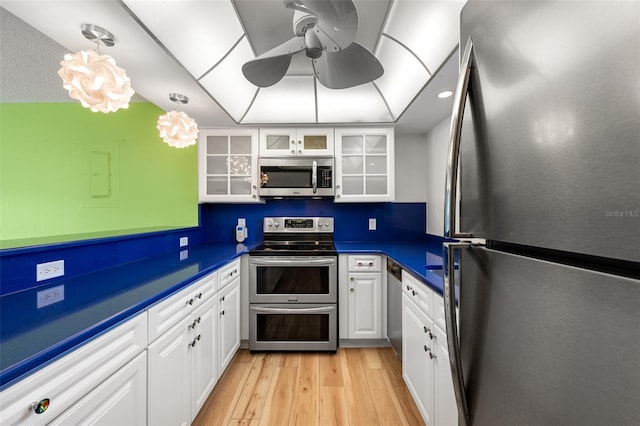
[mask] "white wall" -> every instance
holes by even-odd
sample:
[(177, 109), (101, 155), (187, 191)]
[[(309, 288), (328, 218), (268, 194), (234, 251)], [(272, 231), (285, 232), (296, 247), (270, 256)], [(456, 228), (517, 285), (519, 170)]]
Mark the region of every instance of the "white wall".
[(427, 176), (426, 180), (427, 220), (427, 233), (442, 236), (444, 235), (444, 199), (445, 177), (449, 134), (450, 118), (446, 118), (432, 129), (425, 135), (426, 143), (426, 168)]
[(424, 135), (395, 134), (395, 202), (427, 202), (427, 167), (425, 166), (427, 159), (427, 152), (424, 137)]

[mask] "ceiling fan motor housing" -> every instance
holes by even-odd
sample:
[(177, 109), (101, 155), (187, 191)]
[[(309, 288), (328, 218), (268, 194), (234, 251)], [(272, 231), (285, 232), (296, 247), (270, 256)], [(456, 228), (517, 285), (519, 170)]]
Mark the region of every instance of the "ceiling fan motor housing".
[(293, 29), (296, 36), (304, 36), (307, 29), (314, 26), (317, 22), (317, 18), (315, 15), (297, 10), (294, 11), (293, 25)]
[(321, 43), (313, 29), (311, 29), (305, 32), (306, 56), (312, 59), (317, 59), (322, 56), (323, 50)]

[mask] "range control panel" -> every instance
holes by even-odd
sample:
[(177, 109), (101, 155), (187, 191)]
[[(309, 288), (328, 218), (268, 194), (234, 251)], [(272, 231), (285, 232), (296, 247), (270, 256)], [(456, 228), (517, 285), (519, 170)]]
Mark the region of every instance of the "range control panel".
[(263, 232), (270, 233), (302, 232), (309, 233), (333, 233), (334, 229), (334, 217), (265, 217), (263, 223)]

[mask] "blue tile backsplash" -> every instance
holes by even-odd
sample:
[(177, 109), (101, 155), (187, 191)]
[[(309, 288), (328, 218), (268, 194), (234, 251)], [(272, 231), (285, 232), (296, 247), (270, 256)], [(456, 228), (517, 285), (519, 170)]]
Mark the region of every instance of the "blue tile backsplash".
[[(335, 239), (339, 241), (412, 241), (425, 239), (426, 229), (426, 203), (361, 203), (345, 204), (335, 203), (331, 200), (306, 200), (287, 199), (283, 200), (269, 200), (262, 204), (201, 204), (201, 223), (206, 231), (208, 241), (220, 241), (225, 242), (234, 240), (234, 230), (238, 218), (247, 218), (248, 241), (259, 241), (263, 240), (262, 223), (263, 217), (276, 216), (331, 216), (335, 218)], [(377, 222), (377, 231), (368, 231), (368, 218), (375, 218)]]
[[(344, 242), (355, 241), (369, 242), (382, 241), (422, 241), (426, 239), (426, 203), (363, 203), (345, 204), (335, 203), (331, 200), (292, 200), (270, 200), (260, 204), (200, 204), (200, 227), (136, 235), (105, 238), (24, 248), (0, 250), (0, 296), (43, 285), (52, 286), (57, 281), (142, 259), (161, 255), (179, 250), (178, 239), (183, 236), (189, 236), (189, 247), (210, 243), (227, 243), (235, 241), (234, 229), (239, 217), (247, 218), (248, 242), (257, 242), (263, 240), (262, 219), (266, 216), (333, 216), (335, 220), (335, 240)], [(36, 282), (36, 264), (60, 259), (65, 259), (65, 276), (41, 282)], [(374, 232), (368, 230), (368, 218), (376, 218), (377, 228)]]

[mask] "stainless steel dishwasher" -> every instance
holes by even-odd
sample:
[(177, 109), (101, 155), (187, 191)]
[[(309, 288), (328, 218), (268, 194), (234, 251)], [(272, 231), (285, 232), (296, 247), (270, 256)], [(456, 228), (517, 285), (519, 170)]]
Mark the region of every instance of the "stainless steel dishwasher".
[(402, 282), (402, 267), (391, 259), (387, 257), (387, 335), (392, 346), (402, 361)]

